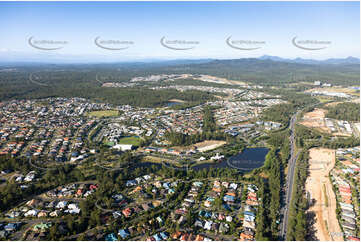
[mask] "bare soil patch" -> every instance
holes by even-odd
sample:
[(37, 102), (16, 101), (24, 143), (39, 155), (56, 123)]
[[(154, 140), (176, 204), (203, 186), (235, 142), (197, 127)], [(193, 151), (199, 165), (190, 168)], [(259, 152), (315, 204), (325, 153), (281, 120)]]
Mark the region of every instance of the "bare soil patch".
[(314, 128), (318, 129), (322, 132), (332, 133), (331, 132), (331, 130), (326, 126), (324, 118), (327, 111), (324, 109), (322, 109), (316, 108), (314, 111), (306, 113), (300, 123), (301, 124), (305, 126), (310, 128)]
[(315, 225), (314, 223), (315, 237), (321, 241), (343, 241), (342, 232), (339, 225), (336, 214), (336, 197), (329, 178), (329, 173), (333, 168), (335, 164), (335, 150), (322, 148), (313, 148), (309, 150), (309, 170), (310, 174), (306, 181), (306, 190), (310, 196), (311, 205), (308, 211), (315, 214)]
[(181, 147), (179, 146), (173, 147), (173, 149), (181, 151), (184, 151), (189, 150), (195, 148), (199, 151), (202, 152), (212, 150), (222, 146), (227, 143), (225, 142), (227, 141), (211, 140), (208, 140), (201, 142), (193, 144), (193, 145)]
[(171, 99), (167, 101), (172, 102), (186, 103), (185, 102), (184, 100), (176, 99)]
[(197, 147), (198, 150), (202, 152), (218, 148), (218, 147), (222, 146), (227, 143), (225, 141), (211, 140), (207, 140), (199, 143), (197, 143), (193, 146)]
[(359, 91), (348, 88), (340, 87), (334, 86), (336, 87), (318, 87), (311, 89), (310, 89), (304, 92), (322, 91), (331, 92), (338, 92), (347, 94), (356, 96), (360, 96)]

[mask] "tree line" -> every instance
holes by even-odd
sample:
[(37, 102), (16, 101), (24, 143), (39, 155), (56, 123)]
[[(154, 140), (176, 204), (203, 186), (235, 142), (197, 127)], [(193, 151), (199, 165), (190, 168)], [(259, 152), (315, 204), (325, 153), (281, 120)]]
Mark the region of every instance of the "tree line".
[(360, 122), (360, 105), (359, 103), (347, 102), (343, 102), (345, 103), (340, 103), (334, 106), (329, 106), (325, 108), (329, 111), (325, 114), (327, 118), (331, 118), (339, 120), (345, 120), (349, 121)]

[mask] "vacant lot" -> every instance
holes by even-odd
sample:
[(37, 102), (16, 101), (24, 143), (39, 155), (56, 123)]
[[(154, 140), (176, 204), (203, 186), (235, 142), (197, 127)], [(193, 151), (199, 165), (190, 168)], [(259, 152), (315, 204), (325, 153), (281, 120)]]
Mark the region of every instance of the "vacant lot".
[(176, 99), (171, 99), (167, 101), (172, 102), (181, 103), (185, 103), (185, 101), (184, 100)]
[(188, 146), (179, 146), (171, 147), (174, 149), (180, 151), (186, 151), (197, 147), (198, 151), (203, 152), (215, 149), (222, 146), (227, 143), (225, 141), (215, 140), (208, 140), (201, 142)]
[(332, 97), (319, 96), (315, 97), (322, 103), (330, 101), (334, 100), (333, 99)]
[(343, 93), (356, 96), (360, 96), (359, 91), (357, 90), (352, 89), (348, 88), (338, 87), (319, 87), (311, 89), (310, 89), (305, 92), (319, 91), (336, 92)]
[(200, 142), (193, 145), (193, 146), (197, 147), (198, 150), (202, 152), (212, 150), (224, 145), (226, 142), (224, 141), (212, 140), (208, 140), (206, 141)]
[(300, 123), (301, 124), (307, 127), (311, 128), (315, 128), (319, 130), (324, 132), (331, 133), (330, 129), (326, 126), (324, 119), (327, 111), (323, 109), (316, 108), (314, 111), (306, 113)]
[(336, 197), (329, 178), (329, 173), (333, 168), (335, 164), (335, 150), (322, 148), (313, 148), (308, 151), (310, 156), (309, 163), (309, 176), (306, 181), (306, 191), (309, 193), (311, 206), (308, 211), (316, 214), (314, 227), (316, 240), (325, 241), (343, 241), (342, 233), (336, 215)]
[(95, 111), (88, 113), (89, 116), (98, 117), (98, 118), (105, 117), (112, 117), (120, 115), (118, 114), (120, 113), (116, 110), (104, 110), (100, 111)]
[(325, 105), (327, 107), (337, 106), (335, 105), (339, 104), (343, 102), (332, 102)]

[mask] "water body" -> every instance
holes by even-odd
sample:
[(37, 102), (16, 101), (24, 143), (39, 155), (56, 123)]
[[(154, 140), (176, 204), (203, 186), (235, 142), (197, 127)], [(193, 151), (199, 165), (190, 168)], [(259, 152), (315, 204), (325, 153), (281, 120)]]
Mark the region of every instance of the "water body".
[(225, 167), (240, 169), (240, 170), (249, 171), (263, 166), (265, 160), (265, 156), (266, 156), (268, 152), (267, 148), (261, 147), (263, 148), (247, 148), (245, 149), (240, 153), (231, 157), (227, 160), (225, 160), (219, 163), (206, 163), (194, 166), (192, 168), (196, 170), (207, 168), (227, 168)]
[[(263, 166), (266, 156), (269, 150), (263, 147), (261, 148), (248, 148), (244, 149), (241, 153), (231, 157), (227, 160), (217, 163), (205, 163), (193, 166), (188, 169), (200, 170), (202, 169), (217, 168), (234, 168), (245, 171), (249, 171)], [(136, 166), (141, 167), (149, 167), (154, 165), (160, 168), (162, 165), (158, 163), (144, 162), (146, 163), (141, 163)], [(169, 167), (172, 165), (166, 165)]]
[(166, 103), (166, 106), (171, 107), (182, 103), (180, 102), (171, 101), (171, 102)]
[(230, 157), (228, 161), (227, 160), (228, 166), (235, 168), (246, 170), (251, 170), (262, 167), (264, 165), (265, 159), (266, 156), (269, 150), (268, 148), (263, 147), (261, 148), (249, 148), (245, 149), (240, 153), (234, 156)]

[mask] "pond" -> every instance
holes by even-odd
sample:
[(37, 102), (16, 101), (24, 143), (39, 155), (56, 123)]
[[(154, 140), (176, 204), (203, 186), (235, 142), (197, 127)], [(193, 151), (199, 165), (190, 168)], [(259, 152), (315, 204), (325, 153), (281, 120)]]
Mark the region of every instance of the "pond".
[(243, 152), (229, 158), (227, 162), (228, 162), (228, 165), (234, 168), (247, 170), (251, 170), (262, 167), (265, 161), (265, 158), (269, 150), (268, 148), (262, 147), (260, 148), (248, 148), (243, 150)]

